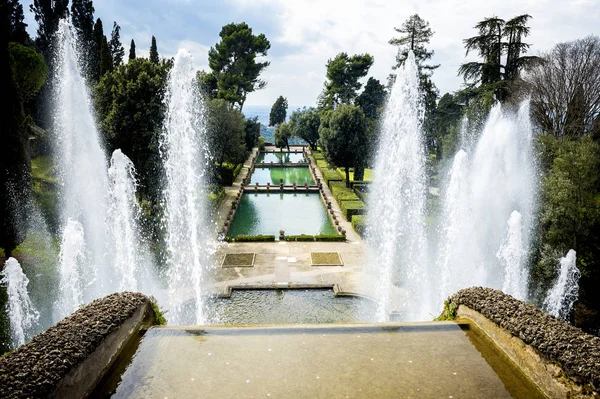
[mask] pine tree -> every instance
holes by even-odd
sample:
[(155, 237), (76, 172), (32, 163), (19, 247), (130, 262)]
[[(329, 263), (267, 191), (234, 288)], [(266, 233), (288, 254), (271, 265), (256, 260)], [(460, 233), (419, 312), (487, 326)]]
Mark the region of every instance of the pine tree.
[(273, 105), (270, 112), (269, 121), (269, 126), (274, 126), (285, 122), (288, 105), (287, 99), (282, 96), (279, 96)]
[(125, 52), (120, 40), (120, 27), (115, 21), (113, 24), (113, 29), (111, 34), (111, 38), (109, 42), (109, 50), (111, 54), (113, 61), (113, 66), (116, 67), (122, 64), (123, 59)]
[(157, 49), (156, 40), (154, 36), (152, 36), (151, 47), (150, 46), (149, 59), (150, 61), (156, 64), (158, 64), (160, 61), (159, 55)]
[(127, 59), (131, 60), (136, 59), (136, 52), (135, 43), (133, 39), (131, 41), (129, 53), (129, 58)]

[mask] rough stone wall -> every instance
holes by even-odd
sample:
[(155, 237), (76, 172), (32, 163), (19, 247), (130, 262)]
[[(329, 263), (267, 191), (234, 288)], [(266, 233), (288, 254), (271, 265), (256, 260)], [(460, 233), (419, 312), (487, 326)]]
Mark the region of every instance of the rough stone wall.
[(493, 322), (535, 349), (549, 360), (561, 366), (565, 374), (581, 385), (589, 384), (597, 391), (600, 387), (600, 338), (586, 333), (534, 307), (503, 293), (499, 290), (480, 287), (474, 287), (461, 290), (451, 297), (451, 303), (457, 306), (464, 305), (480, 313)]
[(140, 293), (123, 292), (110, 295), (92, 302), (61, 321), (46, 331), (37, 335), (28, 343), (23, 345), (13, 352), (0, 358), (0, 398), (45, 397), (51, 396), (59, 382), (99, 347), (107, 336), (115, 331), (141, 307), (149, 305), (149, 299)]

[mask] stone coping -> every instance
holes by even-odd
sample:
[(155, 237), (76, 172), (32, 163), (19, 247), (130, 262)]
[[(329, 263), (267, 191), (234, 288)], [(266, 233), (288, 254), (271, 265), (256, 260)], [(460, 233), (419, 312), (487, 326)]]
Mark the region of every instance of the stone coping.
[(600, 387), (600, 338), (586, 333), (581, 330), (538, 309), (492, 288), (474, 287), (465, 289), (459, 291), (450, 298), (451, 303), (457, 307), (464, 305), (481, 314), (494, 323), (536, 350), (545, 358), (561, 367), (565, 374), (576, 383), (583, 386), (589, 386), (597, 392)]
[(45, 397), (82, 397), (88, 394), (118, 355), (118, 350), (138, 331), (143, 320), (151, 324), (155, 321), (150, 300), (141, 293), (122, 292), (110, 295), (94, 301), (78, 310), (44, 332), (37, 335), (28, 343), (0, 358), (0, 398)]

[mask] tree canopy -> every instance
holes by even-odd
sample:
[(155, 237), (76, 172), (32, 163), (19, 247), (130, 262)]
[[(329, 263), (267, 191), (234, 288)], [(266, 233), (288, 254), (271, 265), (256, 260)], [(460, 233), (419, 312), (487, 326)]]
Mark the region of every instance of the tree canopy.
[(317, 145), (319, 138), (319, 129), (321, 122), (319, 111), (312, 107), (310, 108), (305, 108), (301, 110), (297, 110), (292, 113), (289, 122), (291, 127), (293, 136), (300, 138), (307, 142), (313, 150), (317, 150)]
[(225, 100), (242, 111), (248, 93), (261, 89), (266, 86), (266, 81), (258, 79), (261, 72), (271, 63), (267, 62), (257, 62), (257, 57), (266, 56), (270, 47), (270, 43), (264, 34), (254, 35), (252, 29), (243, 21), (238, 24), (233, 23), (223, 26), (220, 33), (221, 41), (209, 49), (209, 66), (218, 86), (217, 97)]
[(385, 102), (385, 100), (387, 93), (384, 86), (377, 79), (370, 77), (367, 82), (363, 91), (355, 100), (355, 104), (361, 107), (366, 117), (372, 119), (376, 119)]
[(246, 122), (242, 113), (237, 110), (230, 108), (228, 102), (222, 99), (213, 99), (206, 102), (207, 114), (208, 146), (210, 150), (213, 162), (221, 166), (226, 162), (236, 164), (242, 161), (245, 154), (246, 144)]
[(350, 187), (350, 178), (349, 176), (350, 168), (363, 167), (367, 157), (368, 140), (367, 129), (367, 122), (364, 113), (360, 107), (354, 105), (342, 104), (333, 111), (329, 111), (324, 113), (319, 131), (321, 145), (325, 159), (332, 166), (344, 168), (346, 176), (346, 186)]
[(287, 99), (282, 96), (279, 96), (273, 105), (270, 112), (269, 121), (269, 126), (274, 126), (281, 123), (285, 122), (287, 113), (288, 104)]
[(292, 126), (288, 123), (283, 122), (277, 125), (274, 132), (275, 145), (280, 148), (286, 147), (289, 152), (289, 140), (293, 135)]
[(369, 69), (372, 65), (374, 61), (373, 57), (368, 54), (361, 54), (350, 56), (346, 53), (342, 52), (332, 59), (329, 59), (326, 65), (327, 73), (326, 72), (327, 80), (324, 89), (319, 99), (319, 109), (325, 109), (332, 110), (340, 104), (351, 104), (357, 95), (362, 86), (359, 80), (367, 75)]

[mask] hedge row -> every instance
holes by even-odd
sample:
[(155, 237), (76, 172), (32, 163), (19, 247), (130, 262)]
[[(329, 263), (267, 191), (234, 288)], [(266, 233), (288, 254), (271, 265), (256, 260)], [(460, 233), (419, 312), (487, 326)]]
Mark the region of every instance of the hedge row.
[(316, 161), (323, 160), (324, 158), (323, 154), (321, 152), (317, 151), (313, 151), (313, 156)]
[(351, 221), (353, 229), (362, 237), (363, 237), (366, 231), (366, 215), (353, 215), (352, 217), (352, 221)]
[(331, 234), (333, 235), (307, 235), (301, 234), (303, 235), (294, 235), (286, 236), (284, 240), (291, 242), (295, 241), (300, 242), (310, 241), (310, 242), (314, 241), (329, 242), (342, 242), (346, 241), (346, 237), (343, 235)]
[(341, 184), (336, 183), (329, 185), (333, 196), (336, 200), (340, 206), (343, 201), (360, 201), (360, 198), (356, 195), (352, 189), (345, 187), (345, 183), (341, 182)]
[(275, 240), (275, 236), (273, 235), (265, 235), (249, 236), (239, 235), (235, 237), (227, 237), (224, 239), (228, 242), (274, 242)]
[(366, 206), (363, 201), (343, 201), (339, 204), (344, 215), (348, 221), (351, 221), (355, 215), (363, 215), (366, 211)]

